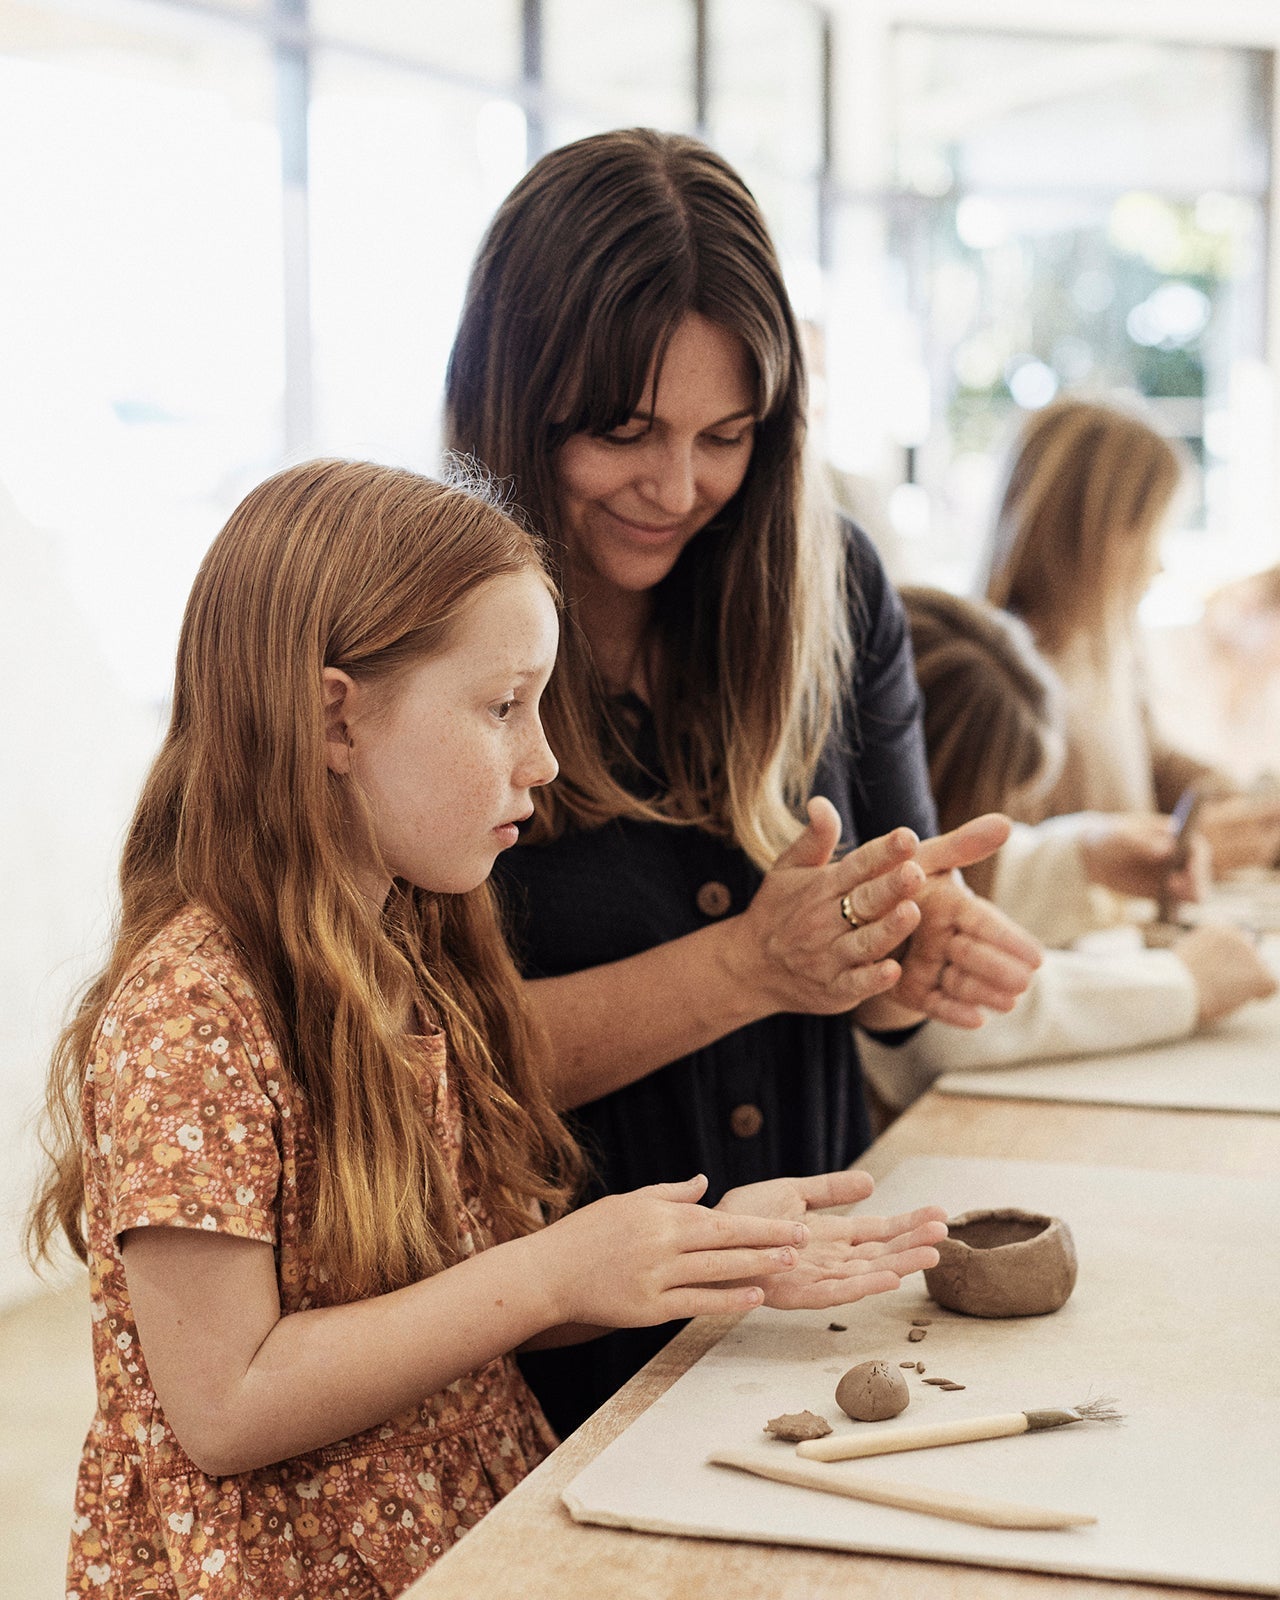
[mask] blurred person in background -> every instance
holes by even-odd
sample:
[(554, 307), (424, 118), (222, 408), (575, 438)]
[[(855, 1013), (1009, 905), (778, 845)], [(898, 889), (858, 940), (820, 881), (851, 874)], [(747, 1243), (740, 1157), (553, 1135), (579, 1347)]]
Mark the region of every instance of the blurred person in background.
[(1280, 849), (1280, 795), (1244, 795), (1228, 775), (1165, 741), (1153, 722), (1137, 616), (1139, 603), (1160, 566), (1159, 541), (1183, 478), (1183, 462), (1173, 445), (1140, 417), (1110, 404), (1067, 397), (1029, 415), (1016, 442), (996, 526), (986, 598), (1026, 621), (1038, 648), (1063, 680), (1067, 698), (1065, 758), (1059, 780), (1018, 812), (1026, 821), (1080, 811), (1169, 813), (1192, 785), (1206, 798), (1197, 821), (1211, 849), (1214, 874), (1271, 863)]
[(1227, 771), (1242, 786), (1259, 794), (1280, 789), (1280, 565), (1224, 583), (1207, 597), (1202, 614), (1194, 622), (1161, 630), (1151, 638), (1152, 693), (1158, 708), (1169, 707), (1187, 728), (1196, 754)]
[[(935, 1025), (893, 1051), (869, 1041), (863, 1050), (866, 1077), (888, 1114), (900, 1112), (942, 1073), (1133, 1049), (1184, 1038), (1276, 990), (1276, 979), (1248, 934), (1233, 926), (1207, 923), (1179, 932), (1168, 949), (1146, 949), (1137, 930), (1109, 935), (1104, 947), (1067, 948), (1111, 924), (1118, 903), (1137, 913), (1131, 897), (1153, 900), (1170, 890), (1183, 901), (1199, 897), (1195, 871), (1175, 867), (1174, 842), (1166, 817), (1083, 813), (1059, 816), (1034, 826), (1019, 823), (997, 855), (966, 870), (967, 879), (1050, 947), (1013, 1011), (993, 1017), (976, 1033)], [(930, 778), (942, 828), (952, 828), (984, 810), (1026, 810), (1059, 775), (1064, 750), (1063, 689), (1021, 622), (991, 606), (925, 586), (902, 589), (921, 689)]]

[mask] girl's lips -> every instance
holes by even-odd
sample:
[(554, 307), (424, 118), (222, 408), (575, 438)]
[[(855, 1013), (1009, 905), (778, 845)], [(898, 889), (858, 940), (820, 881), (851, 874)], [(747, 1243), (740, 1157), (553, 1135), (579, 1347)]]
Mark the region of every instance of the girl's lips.
[(532, 809), (512, 821), (498, 825), (493, 830), (505, 847), (517, 843), (519, 836), (519, 825), (529, 819), (533, 814)]

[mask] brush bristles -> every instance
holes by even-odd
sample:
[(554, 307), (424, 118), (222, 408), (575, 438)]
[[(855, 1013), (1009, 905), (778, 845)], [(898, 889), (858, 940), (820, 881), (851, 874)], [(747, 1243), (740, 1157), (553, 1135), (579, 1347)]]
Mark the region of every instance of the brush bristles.
[(1118, 1423), (1124, 1420), (1124, 1414), (1116, 1409), (1114, 1397), (1102, 1397), (1072, 1408), (1078, 1412), (1082, 1420), (1110, 1423)]

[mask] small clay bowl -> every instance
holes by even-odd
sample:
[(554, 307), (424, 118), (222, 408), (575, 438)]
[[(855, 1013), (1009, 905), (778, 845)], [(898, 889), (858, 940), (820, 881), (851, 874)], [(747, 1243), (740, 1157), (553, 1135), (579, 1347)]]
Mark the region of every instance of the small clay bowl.
[(924, 1272), (925, 1282), (932, 1299), (941, 1307), (975, 1316), (994, 1318), (1047, 1314), (1060, 1308), (1070, 1296), (1077, 1278), (1077, 1257), (1070, 1229), (1061, 1219), (1014, 1209), (971, 1211), (948, 1221), (949, 1236), (938, 1245), (939, 1265)]

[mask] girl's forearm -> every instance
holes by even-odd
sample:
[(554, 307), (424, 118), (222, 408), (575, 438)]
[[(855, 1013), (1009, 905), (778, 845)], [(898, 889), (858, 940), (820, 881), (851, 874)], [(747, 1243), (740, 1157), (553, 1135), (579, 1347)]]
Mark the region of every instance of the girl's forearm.
[(534, 1274), (513, 1270), (526, 1239), (487, 1250), (421, 1282), (375, 1299), (281, 1317), (256, 1355), (238, 1398), (243, 1424), (241, 1451), (263, 1464), (346, 1438), (417, 1407), (426, 1397), (514, 1349), (556, 1320)]
[(635, 1081), (778, 1009), (762, 982), (752, 977), (750, 943), (740, 938), (735, 917), (622, 960), (556, 978), (532, 980), (525, 987), (550, 1041), (551, 1092), (559, 1110), (569, 1110)]

